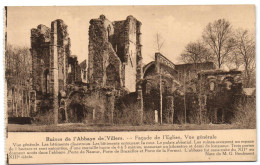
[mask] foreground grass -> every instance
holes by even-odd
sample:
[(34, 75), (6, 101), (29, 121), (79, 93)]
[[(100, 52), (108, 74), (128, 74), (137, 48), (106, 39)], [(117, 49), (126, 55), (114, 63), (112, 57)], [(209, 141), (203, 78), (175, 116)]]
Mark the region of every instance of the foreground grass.
[(181, 130), (212, 130), (233, 129), (240, 129), (244, 127), (242, 127), (238, 125), (228, 124), (204, 124), (200, 125), (194, 124), (179, 125), (175, 124), (155, 125), (143, 125), (139, 126), (125, 125), (89, 125), (78, 123), (67, 123), (69, 124), (47, 125), (29, 125), (9, 124), (8, 127), (8, 131), (11, 132), (100, 132), (127, 131), (160, 131)]

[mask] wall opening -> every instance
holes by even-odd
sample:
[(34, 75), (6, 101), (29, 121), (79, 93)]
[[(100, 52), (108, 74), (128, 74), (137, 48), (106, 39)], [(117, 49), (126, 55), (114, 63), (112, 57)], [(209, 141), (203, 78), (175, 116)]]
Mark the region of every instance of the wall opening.
[(49, 84), (48, 80), (49, 82), (49, 70), (48, 69), (44, 71), (43, 76), (43, 88), (42, 92), (46, 94), (48, 93)]
[(223, 121), (223, 109), (222, 108), (218, 108), (217, 111), (217, 123), (222, 123)]
[(115, 88), (119, 86), (119, 76), (118, 72), (117, 72), (115, 67), (111, 64), (110, 63), (106, 69), (106, 77), (107, 75), (106, 82), (106, 86)]
[(59, 121), (60, 123), (64, 123), (66, 120), (66, 114), (64, 113), (66, 113), (64, 108), (60, 108), (59, 111)]
[(76, 103), (69, 106), (69, 113), (68, 111), (69, 115), (68, 116), (69, 122), (76, 123), (80, 123), (84, 122), (86, 116), (86, 112), (83, 105)]

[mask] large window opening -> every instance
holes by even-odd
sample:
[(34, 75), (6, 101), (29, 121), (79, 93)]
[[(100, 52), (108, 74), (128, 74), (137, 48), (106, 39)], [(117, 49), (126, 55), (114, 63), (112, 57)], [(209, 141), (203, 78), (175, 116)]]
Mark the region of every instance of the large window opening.
[(109, 87), (117, 88), (119, 85), (119, 75), (116, 70), (114, 66), (111, 64), (110, 63), (106, 69), (106, 75), (107, 77), (106, 82), (106, 86)]

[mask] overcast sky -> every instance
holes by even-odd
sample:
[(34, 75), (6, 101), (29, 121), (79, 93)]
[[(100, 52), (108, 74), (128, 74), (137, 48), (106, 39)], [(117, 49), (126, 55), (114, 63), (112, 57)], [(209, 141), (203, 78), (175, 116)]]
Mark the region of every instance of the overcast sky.
[(132, 15), (140, 21), (142, 22), (142, 39), (144, 64), (150, 62), (156, 51), (156, 47), (155, 36), (158, 31), (165, 40), (161, 53), (171, 60), (175, 63), (179, 63), (177, 59), (188, 43), (200, 39), (202, 31), (208, 23), (221, 18), (224, 18), (231, 22), (232, 26), (235, 28), (243, 28), (255, 32), (255, 15), (254, 6), (250, 5), (245, 6), (239, 5), (234, 6), (144, 6), (140, 6), (94, 7), (39, 7), (8, 7), (8, 14), (7, 39), (8, 43), (21, 46), (26, 46), (30, 47), (30, 28), (36, 28), (40, 23), (50, 27), (52, 21), (56, 19), (63, 19), (68, 26), (68, 29), (71, 40), (71, 50), (73, 55), (77, 55), (80, 62), (87, 58), (88, 54), (88, 31), (90, 19), (99, 17), (99, 15), (104, 14), (110, 21), (125, 20), (128, 15)]

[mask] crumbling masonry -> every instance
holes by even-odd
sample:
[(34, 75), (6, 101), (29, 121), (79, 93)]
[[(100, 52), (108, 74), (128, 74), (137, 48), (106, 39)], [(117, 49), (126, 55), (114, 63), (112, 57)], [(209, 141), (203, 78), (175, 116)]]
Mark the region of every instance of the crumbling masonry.
[(67, 32), (67, 27), (62, 20), (56, 20), (51, 23), (51, 29), (44, 25), (40, 25), (35, 29), (31, 29), (31, 43), (32, 67), (32, 89), (34, 89), (34, 104), (35, 106), (34, 111), (37, 111), (44, 106), (50, 105), (50, 107), (46, 107), (54, 110), (54, 123), (58, 123), (58, 108), (59, 110), (58, 97), (59, 93), (63, 93), (63, 91), (66, 91), (67, 80), (68, 70), (68, 59), (70, 56), (70, 39)]
[[(223, 71), (215, 70), (212, 62), (193, 64), (186, 64), (176, 65), (160, 53), (155, 53), (155, 60), (142, 67), (141, 22), (132, 16), (128, 16), (126, 20), (110, 22), (103, 14), (99, 18), (90, 20), (89, 32), (88, 59), (79, 64), (76, 56), (71, 54), (70, 48), (71, 44), (68, 32), (67, 25), (60, 19), (53, 21), (50, 28), (44, 25), (38, 25), (36, 29), (31, 30), (32, 81), (32, 90), (30, 100), (31, 117), (43, 116), (49, 112), (53, 120), (52, 123), (77, 122), (81, 122), (95, 124), (114, 124), (117, 119), (121, 116), (131, 117), (127, 115), (133, 113), (132, 118), (138, 120), (137, 124), (148, 124), (160, 122), (169, 124), (178, 123), (226, 123), (230, 121), (233, 113), (231, 110), (233, 105), (241, 95), (242, 85), (240, 79), (241, 71)], [(127, 105), (129, 109), (123, 110)]]
[(89, 34), (89, 62), (88, 75), (90, 83), (96, 83), (97, 86), (102, 87), (112, 87), (116, 89), (123, 88), (130, 92), (135, 92), (137, 82), (141, 80), (142, 74), (142, 69), (141, 62), (142, 64), (141, 43), (141, 33), (140, 31), (141, 23), (132, 16), (128, 16), (126, 20), (120, 21), (110, 22), (103, 14), (97, 19), (93, 19), (90, 21)]
[[(77, 57), (72, 55), (70, 49), (70, 40), (66, 24), (61, 20), (56, 20), (51, 23), (51, 29), (44, 25), (40, 25), (35, 29), (31, 29), (31, 43), (32, 67), (32, 75), (31, 110), (35, 113), (48, 109), (53, 110), (55, 124), (62, 122), (73, 122), (80, 119), (80, 122), (91, 117), (91, 122), (101, 123), (104, 122), (113, 123), (113, 116), (115, 97), (119, 97), (132, 92), (137, 92), (139, 95), (139, 102), (142, 102), (142, 90), (140, 85), (136, 85), (142, 80), (142, 74), (141, 33), (140, 31), (141, 23), (132, 16), (128, 16), (126, 20), (121, 21), (111, 22), (102, 14), (98, 19), (93, 19), (90, 21), (89, 34), (89, 44), (88, 67), (87, 75), (81, 75), (85, 74), (86, 64), (78, 64)], [(100, 103), (104, 102), (104, 105), (98, 107), (92, 103), (90, 98)], [(142, 103), (139, 103), (140, 107), (138, 113), (142, 116)], [(86, 81), (83, 81), (82, 77), (85, 77)]]

